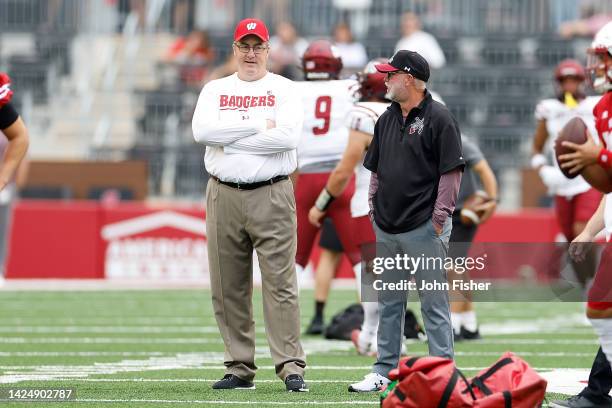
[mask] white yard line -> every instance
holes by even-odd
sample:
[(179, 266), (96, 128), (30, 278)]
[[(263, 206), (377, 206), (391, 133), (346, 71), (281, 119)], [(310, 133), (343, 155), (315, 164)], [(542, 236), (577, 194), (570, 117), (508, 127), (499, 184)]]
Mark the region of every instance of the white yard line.
[(94, 291), (121, 290), (139, 291), (158, 290), (206, 289), (210, 287), (209, 279), (175, 280), (163, 280), (127, 279), (123, 280), (115, 279), (73, 279), (75, 280), (67, 279), (5, 279), (3, 286), (0, 286), (0, 291), (10, 292), (15, 291)]
[[(106, 379), (96, 378), (85, 378), (81, 379), (75, 378), (57, 378), (57, 379), (42, 380), (45, 381), (56, 381), (61, 382), (65, 381), (72, 382), (99, 382), (103, 383), (110, 382), (135, 382), (133, 383), (142, 382), (150, 382), (154, 383), (159, 382), (179, 383), (186, 382), (202, 382), (207, 383), (219, 381), (219, 378), (210, 379), (194, 378), (175, 378), (177, 379), (169, 378), (110, 378)], [(345, 383), (349, 384), (359, 380), (361, 380), (361, 378), (350, 380), (313, 380), (306, 378), (306, 383), (320, 383), (324, 384), (329, 383)], [(281, 383), (280, 379), (254, 380), (253, 383)]]
[(160, 351), (138, 352), (120, 352), (122, 351), (112, 352), (86, 351), (76, 352), (40, 352), (36, 351), (30, 352), (20, 352), (0, 352), (0, 357), (67, 357), (71, 356), (78, 357), (90, 357), (113, 356), (123, 356), (127, 357), (138, 356), (157, 356), (175, 354), (173, 353)]
[(560, 316), (532, 319), (525, 319), (499, 320), (495, 323), (481, 324), (479, 329), (483, 333), (508, 334), (533, 333), (539, 333), (545, 331), (551, 331), (562, 330), (572, 326), (572, 328), (579, 327), (590, 328), (590, 325), (586, 319), (584, 313), (573, 313)]
[[(107, 363), (95, 363), (87, 365), (1, 365), (0, 370), (4, 371), (0, 377), (0, 383), (16, 383), (24, 381), (74, 381), (79, 380), (95, 382), (103, 382), (107, 379), (93, 379), (88, 377), (96, 375), (111, 375), (122, 373), (148, 372), (153, 371), (195, 370), (201, 372), (224, 371), (226, 367), (218, 363), (223, 359), (223, 352), (209, 352), (207, 353), (183, 353), (170, 356), (157, 356), (149, 355), (149, 358), (139, 360), (131, 359)], [(332, 371), (349, 372), (353, 374), (365, 374), (371, 370), (371, 365), (309, 365), (307, 370), (316, 371)], [(166, 379), (138, 379), (134, 381), (149, 382), (157, 381), (162, 382), (188, 382), (190, 379)], [(551, 367), (536, 367), (536, 371), (558, 371), (567, 372), (567, 369)], [(480, 371), (488, 367), (467, 367), (459, 367), (467, 372)], [(274, 371), (275, 367), (269, 364), (260, 366), (259, 369)], [(131, 379), (110, 379), (111, 382), (129, 382)], [(549, 353), (553, 356), (559, 357), (561, 353)], [(586, 357), (591, 357), (591, 353), (581, 353)], [(257, 358), (261, 358), (263, 354), (258, 354)], [(499, 356), (498, 352), (490, 355)], [(196, 381), (204, 382), (204, 378)], [(471, 355), (476, 352), (467, 352)], [(323, 343), (316, 346), (322, 347)]]
[[(589, 369), (550, 369), (547, 371), (538, 373), (548, 381), (547, 392), (571, 395), (576, 394), (582, 390), (589, 376)], [(65, 378), (57, 381), (80, 382), (150, 382), (154, 383), (159, 382), (163, 383), (167, 382), (171, 383), (178, 382), (199, 382), (208, 383), (218, 381), (218, 379), (203, 379), (199, 378), (181, 379), (170, 379), (166, 378), (160, 379), (139, 378), (125, 379), (83, 379)], [(314, 380), (306, 379), (307, 383), (318, 384), (339, 383), (346, 384), (354, 382), (356, 380)], [(273, 380), (255, 380), (254, 383), (277, 383), (281, 380), (275, 379)]]
[(46, 325), (52, 323), (56, 325), (77, 325), (81, 326), (98, 325), (113, 325), (122, 324), (156, 326), (160, 326), (176, 324), (185, 325), (195, 325), (197, 326), (215, 322), (215, 317), (203, 315), (199, 317), (192, 316), (176, 317), (167, 316), (151, 317), (88, 317), (79, 317), (67, 318), (55, 317), (41, 318), (40, 316), (26, 317), (0, 317), (0, 325)]
[[(46, 352), (42, 351), (24, 352), (17, 352), (0, 352), (0, 358), (21, 357), (103, 357), (122, 356), (126, 357), (139, 356), (167, 356), (176, 355), (177, 353), (173, 351), (126, 352), (119, 351), (115, 352), (84, 351), (78, 352)], [(592, 357), (594, 353), (558, 352), (538, 352), (520, 351), (515, 354), (522, 356), (531, 356), (557, 358), (558, 357)], [(465, 357), (470, 357), (499, 356), (501, 351), (470, 352), (462, 351), (456, 351), (454, 356)], [(352, 357), (345, 352), (320, 352), (327, 356), (341, 356)], [(261, 353), (256, 354), (256, 358), (271, 358), (270, 354), (262, 348)], [(223, 353), (215, 353), (220, 361), (223, 357)], [(189, 353), (196, 355), (202, 355), (202, 353)]]
[(588, 381), (590, 370), (588, 369), (549, 369), (539, 373), (543, 377), (547, 380), (547, 392), (559, 393), (569, 395), (574, 395), (580, 392), (586, 385)]
[[(208, 278), (196, 278), (192, 279), (159, 280), (151, 279), (20, 279), (6, 279), (0, 287), (0, 291), (12, 292), (17, 291), (72, 291), (76, 290), (83, 291), (105, 291), (110, 290), (114, 291), (129, 290), (139, 291), (158, 290), (191, 290), (196, 289), (201, 290), (210, 288), (210, 282)], [(355, 279), (335, 279), (332, 283), (332, 290), (355, 291)], [(314, 286), (314, 281), (306, 282), (300, 287), (311, 290)], [(255, 282), (254, 286), (260, 289), (261, 283)]]
[[(76, 375), (81, 374), (85, 377), (87, 375), (101, 375), (114, 374), (119, 371), (124, 372), (134, 372), (179, 369), (207, 371), (225, 370), (227, 368), (223, 365), (185, 366), (183, 367), (168, 365), (149, 366), (145, 367), (135, 364), (129, 367), (121, 366), (122, 363), (98, 363), (92, 366), (83, 366), (75, 365), (71, 366), (57, 365), (33, 365), (11, 366), (0, 366), (0, 370), (8, 370), (4, 372), (13, 375), (19, 375), (18, 370), (29, 370), (25, 374), (41, 373), (44, 375), (51, 373), (58, 373), (58, 378), (62, 378), (62, 373), (72, 373)], [(347, 366), (339, 365), (308, 365), (306, 370), (337, 371), (366, 370), (371, 370), (372, 365), (351, 365)], [(572, 370), (576, 368), (560, 367), (532, 367), (537, 371), (566, 370)], [(473, 371), (482, 370), (490, 366), (459, 366), (460, 370)], [(258, 370), (274, 370), (276, 366), (270, 365), (259, 365)], [(105, 368), (113, 372), (103, 372)], [(2, 381), (2, 377), (0, 377), (0, 384)]]
[[(218, 338), (179, 337), (163, 338), (165, 337), (153, 338), (131, 337), (0, 337), (0, 343), (9, 344), (214, 344), (223, 345)], [(598, 344), (597, 338), (589, 339), (554, 339), (504, 338), (496, 339), (486, 338), (482, 340), (473, 341), (474, 345), (500, 344), (517, 345), (542, 345), (546, 344), (565, 345), (594, 345)], [(325, 347), (320, 350), (329, 350), (334, 341), (321, 339), (314, 341), (323, 343)], [(263, 338), (256, 339), (256, 344), (267, 345), (267, 340)], [(342, 341), (335, 341), (338, 343), (345, 344), (347, 349), (352, 347), (350, 342)], [(416, 343), (423, 343), (419, 341)]]
[[(0, 333), (28, 333), (32, 334), (55, 333), (98, 333), (145, 334), (178, 333), (211, 334), (219, 335), (219, 328), (216, 326), (202, 325), (194, 326), (132, 326), (128, 325), (114, 326), (66, 326), (62, 325), (54, 326), (28, 326), (18, 325), (16, 326), (4, 326), (0, 327)], [(256, 333), (265, 334), (265, 327), (256, 327)]]
[[(0, 343), (9, 344), (216, 344), (223, 345), (218, 338), (200, 338), (196, 337), (190, 338), (153, 338), (131, 337), (39, 337), (0, 337)], [(261, 339), (258, 343), (265, 344), (265, 339)]]
[[(170, 333), (219, 334), (218, 326), (201, 324), (197, 325), (117, 325), (113, 326), (99, 325), (24, 325), (20, 324), (16, 325), (2, 325), (0, 322), (0, 333), (46, 334), (56, 333), (63, 334), (88, 333), (101, 334), (117, 333), (124, 334), (163, 334)], [(591, 326), (586, 327), (560, 330), (558, 329), (534, 330), (530, 324), (514, 325), (508, 325), (498, 325), (499, 332), (492, 327), (481, 325), (480, 330), (484, 336), (496, 336), (510, 334), (530, 333), (547, 334), (595, 336)], [(265, 334), (265, 327), (256, 327), (256, 333), (261, 334)]]
[[(536, 352), (522, 351), (518, 351), (514, 353), (520, 356), (533, 357), (575, 357), (593, 357), (593, 353), (584, 353), (562, 352)], [(498, 357), (502, 354), (500, 351), (480, 352), (473, 352), (455, 351), (454, 355), (462, 357), (476, 357), (489, 356)]]
[(485, 345), (490, 344), (500, 344), (511, 345), (515, 344), (520, 345), (547, 345), (551, 344), (558, 345), (598, 345), (599, 343), (596, 338), (590, 339), (548, 339), (510, 338), (505, 339), (489, 339), (479, 340), (474, 343), (474, 345), (483, 344)]
[[(185, 404), (190, 404), (223, 405), (280, 405), (289, 406), (312, 405), (316, 406), (323, 405), (362, 405), (379, 406), (379, 401), (362, 401), (358, 400), (346, 401), (276, 401), (244, 401), (240, 400), (236, 401), (216, 400), (166, 400), (144, 399), (78, 399), (73, 401), (77, 403), (84, 402), (89, 402), (96, 403), (100, 402), (105, 403), (119, 402), (140, 403), (148, 403)], [(242, 392), (248, 393), (249, 389)]]

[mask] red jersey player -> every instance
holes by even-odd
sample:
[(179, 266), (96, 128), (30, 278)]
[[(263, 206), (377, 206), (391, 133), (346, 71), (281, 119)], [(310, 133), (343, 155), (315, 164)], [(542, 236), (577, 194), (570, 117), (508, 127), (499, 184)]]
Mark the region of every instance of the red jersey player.
[(596, 35), (588, 53), (589, 61), (587, 67), (593, 87), (597, 91), (604, 94), (593, 110), (597, 132), (603, 147), (597, 145), (589, 133), (586, 143), (579, 145), (564, 141), (564, 145), (575, 151), (559, 157), (562, 168), (567, 168), (573, 173), (580, 173), (588, 182), (606, 194), (594, 215), (590, 219), (582, 233), (574, 239), (570, 247), (570, 255), (577, 260), (583, 260), (586, 244), (591, 242), (596, 234), (604, 228), (608, 244), (602, 255), (588, 298), (587, 315), (599, 337), (601, 346), (592, 368), (588, 386), (579, 394), (566, 401), (552, 401), (550, 407), (568, 407), (573, 408), (586, 407), (612, 406), (612, 400), (608, 394), (612, 386), (612, 372), (610, 366), (612, 358), (612, 247), (609, 242), (612, 234), (612, 151), (610, 151), (612, 142), (612, 22), (608, 22)]
[[(297, 88), (301, 95), (304, 109), (304, 119), (301, 139), (297, 149), (299, 174), (296, 184), (296, 199), (298, 243), (296, 258), (296, 267), (299, 280), (304, 281), (304, 268), (307, 264), (319, 228), (308, 222), (308, 211), (326, 182), (329, 175), (341, 158), (348, 141), (349, 131), (344, 121), (355, 101), (353, 96), (356, 81), (338, 79), (343, 66), (341, 58), (333, 45), (327, 40), (316, 40), (311, 43), (304, 53), (302, 60), (305, 81), (296, 83)], [(354, 191), (354, 180), (350, 186), (333, 203), (329, 203), (328, 211), (343, 247), (352, 264), (356, 264), (360, 261), (359, 252), (353, 243), (351, 225), (350, 201)], [(317, 312), (307, 331), (308, 334), (319, 334), (323, 326), (321, 309), (326, 299), (315, 299), (317, 303)]]
[[(356, 240), (359, 247), (377, 242), (369, 217), (368, 192), (370, 173), (362, 164), (364, 155), (373, 138), (374, 126), (378, 118), (389, 106), (389, 101), (384, 98), (387, 91), (385, 84), (385, 75), (378, 72), (373, 65), (382, 62), (374, 60), (367, 64), (364, 70), (358, 75), (360, 101), (351, 110), (346, 120), (349, 130), (349, 140), (341, 160), (331, 174), (321, 190), (320, 197), (316, 204), (310, 209), (309, 220), (314, 225), (319, 225), (323, 217), (329, 214), (325, 208), (325, 201), (332, 197), (340, 197), (351, 187), (350, 182), (356, 173), (356, 188), (351, 203), (351, 214), (353, 218), (353, 236)], [(361, 330), (353, 334), (352, 338), (359, 354), (368, 354), (375, 353), (377, 349), (376, 338), (378, 323), (378, 306), (376, 302), (362, 302), (364, 310), (364, 322)], [(360, 262), (354, 265), (355, 275), (357, 279), (358, 289), (360, 285)]]

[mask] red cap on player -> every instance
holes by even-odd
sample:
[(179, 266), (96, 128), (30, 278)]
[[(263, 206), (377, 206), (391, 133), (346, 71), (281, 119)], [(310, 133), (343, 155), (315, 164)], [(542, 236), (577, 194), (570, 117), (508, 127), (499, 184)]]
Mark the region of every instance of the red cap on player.
[(248, 18), (243, 20), (238, 23), (235, 29), (234, 36), (234, 41), (239, 41), (246, 36), (250, 35), (254, 35), (258, 37), (265, 42), (269, 41), (269, 33), (267, 28), (264, 22), (258, 19)]

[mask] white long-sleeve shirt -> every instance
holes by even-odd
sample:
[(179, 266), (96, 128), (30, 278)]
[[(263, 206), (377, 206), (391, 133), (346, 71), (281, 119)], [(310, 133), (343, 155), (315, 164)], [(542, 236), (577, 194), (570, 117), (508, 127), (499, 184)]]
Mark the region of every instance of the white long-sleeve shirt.
[[(267, 73), (262, 79), (255, 81), (241, 81), (236, 74), (210, 82), (205, 85), (199, 96), (192, 123), (193, 134), (196, 141), (207, 146), (204, 159), (207, 172), (223, 181), (245, 183), (264, 181), (279, 175), (288, 175), (294, 171), (297, 165), (296, 150), (300, 138), (303, 116), (303, 111), (300, 96), (294, 89), (294, 82), (273, 73)], [(277, 126), (267, 130), (267, 120), (273, 120)]]
[(395, 49), (396, 52), (400, 50), (408, 50), (417, 52), (426, 59), (431, 68), (436, 69), (440, 68), (446, 64), (446, 60), (443, 51), (434, 36), (429, 33), (422, 31), (417, 31), (412, 34), (401, 38), (397, 43)]

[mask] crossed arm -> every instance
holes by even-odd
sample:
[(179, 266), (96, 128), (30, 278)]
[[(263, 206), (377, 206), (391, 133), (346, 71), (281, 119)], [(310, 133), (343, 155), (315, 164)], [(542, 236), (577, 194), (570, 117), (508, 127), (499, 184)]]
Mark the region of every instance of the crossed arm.
[(277, 120), (267, 119), (249, 119), (229, 121), (219, 119), (218, 107), (215, 101), (216, 96), (214, 92), (207, 92), (206, 86), (201, 94), (196, 107), (192, 124), (194, 139), (198, 142), (211, 147), (221, 147), (226, 154), (242, 153), (266, 155), (294, 150), (298, 145), (303, 115), (299, 99), (286, 96), (277, 98), (279, 104), (275, 113)]

